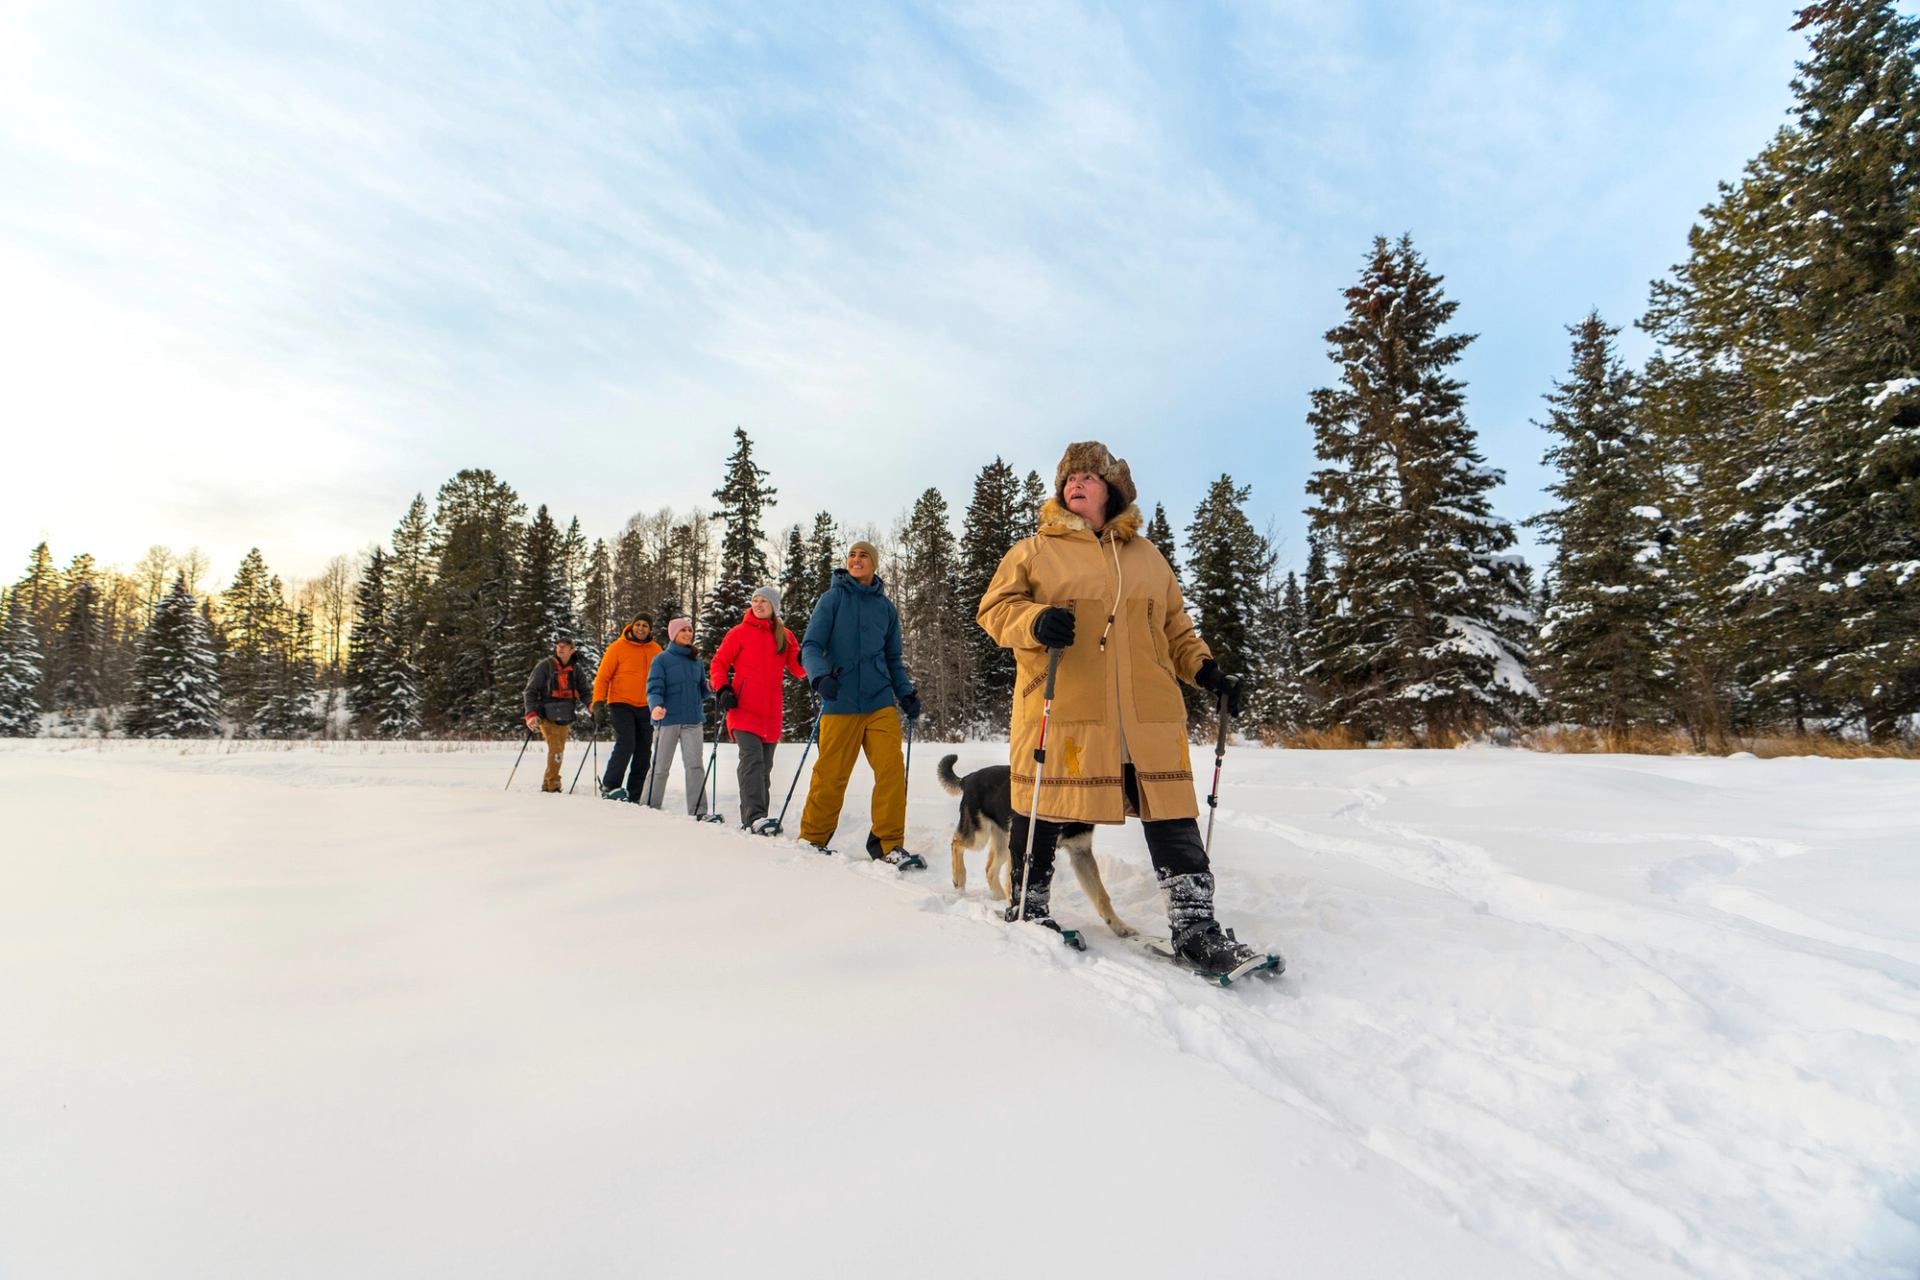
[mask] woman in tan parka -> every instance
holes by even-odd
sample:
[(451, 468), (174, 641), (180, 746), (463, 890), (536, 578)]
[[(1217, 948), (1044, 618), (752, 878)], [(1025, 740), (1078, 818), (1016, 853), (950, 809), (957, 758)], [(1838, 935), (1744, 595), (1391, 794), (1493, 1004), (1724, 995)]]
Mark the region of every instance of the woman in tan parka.
[[(1221, 929), (1213, 914), (1214, 881), (1196, 820), (1198, 813), (1179, 678), (1226, 698), (1230, 712), (1238, 712), (1239, 683), (1221, 671), (1188, 615), (1174, 574), (1162, 553), (1140, 533), (1142, 522), (1128, 465), (1096, 441), (1071, 444), (1057, 467), (1054, 496), (1040, 509), (1037, 532), (1008, 550), (978, 607), (978, 621), (998, 643), (1015, 651), (1017, 671), (1010, 736), (1014, 819), (1010, 837), (1014, 902), (1006, 914), (1057, 928), (1048, 908), (1055, 847), (1062, 823), (1117, 823), (1140, 817), (1157, 876), (1166, 892), (1173, 945), (1183, 958), (1207, 971), (1227, 971), (1258, 954)], [(1028, 830), (1049, 648), (1062, 648), (1035, 824)]]

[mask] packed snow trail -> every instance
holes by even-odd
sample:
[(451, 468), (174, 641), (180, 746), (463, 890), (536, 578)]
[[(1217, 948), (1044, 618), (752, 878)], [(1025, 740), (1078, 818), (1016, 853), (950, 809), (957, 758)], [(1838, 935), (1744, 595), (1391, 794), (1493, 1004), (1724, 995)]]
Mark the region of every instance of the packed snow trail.
[[(48, 843), (1, 861), (0, 974), (51, 951), (68, 960), (0, 1000), (7, 1026), (60, 1025), (104, 999), (94, 981), (128, 982), (121, 932), (151, 933), (145, 973), (212, 980), (195, 953), (243, 923), (278, 979), (271, 1011), (241, 974), (204, 1011), (256, 1015), (285, 1034), (367, 1003), (313, 1063), (278, 1062), (284, 1094), (249, 1099), (263, 1129), (372, 1119), (333, 1088), (423, 1058), (436, 1066), (398, 1110), (479, 1115), (503, 1159), (466, 1170), (504, 1201), (531, 1144), (548, 1153), (552, 1222), (582, 1223), (557, 1203), (561, 1186), (598, 1203), (609, 1191), (565, 1174), (579, 1160), (639, 1201), (580, 1246), (614, 1259), (637, 1223), (691, 1250), (702, 1225), (724, 1233), (729, 1177), (774, 1218), (764, 1255), (732, 1240), (721, 1273), (834, 1246), (926, 1274), (963, 1274), (1003, 1258), (1165, 1275), (1196, 1221), (1206, 1261), (1254, 1274), (1905, 1277), (1920, 1269), (1920, 768), (1901, 762), (1643, 760), (1511, 753), (1284, 753), (1235, 749), (1215, 846), (1222, 921), (1289, 956), (1286, 978), (1218, 990), (1111, 937), (1062, 871), (1055, 910), (1089, 937), (1089, 954), (999, 921), (975, 854), (965, 895), (945, 883), (952, 799), (929, 786), (910, 797), (909, 842), (934, 864), (916, 874), (587, 799), (478, 794), (506, 774), (498, 751), (109, 749), (88, 753), (43, 746), (0, 754), (0, 797), (11, 829), (41, 821)], [(1121, 915), (1152, 929), (1164, 918), (1136, 827), (1098, 833), (1103, 872)], [(74, 1186), (40, 1189), (0, 1147), (0, 1275), (14, 1275), (9, 1244)], [(60, 1054), (21, 1074), (0, 1055), (0, 1115), (61, 1146), (20, 1099), (101, 1070)], [(381, 1141), (416, 1197), (451, 1133), (417, 1118)], [(512, 1090), (519, 1077), (550, 1082), (635, 1142), (629, 1165), (580, 1116), (548, 1133), (552, 1089)], [(96, 791), (96, 826), (59, 862), (52, 796)], [(107, 999), (95, 1044), (110, 1049), (124, 1020), (179, 1057), (182, 1037)], [(431, 1237), (448, 1205), (429, 1196), (417, 1224), (373, 1213), (384, 1237)], [(332, 1253), (359, 1263), (377, 1252), (358, 1200)], [(48, 919), (117, 921), (99, 957)], [(216, 796), (261, 816), (266, 848), (209, 812)], [(645, 1161), (641, 1146), (712, 1173), (694, 1189)], [(858, 847), (867, 799), (858, 773), (838, 842)], [(111, 1073), (97, 1082), (102, 1105), (132, 1105), (141, 1080)], [(125, 810), (172, 791), (181, 822), (164, 827)], [(415, 1040), (438, 1026), (446, 1036), (391, 1059), (373, 1053), (379, 1033)], [(238, 1085), (219, 1071), (176, 1081), (186, 1098)], [(1014, 1176), (1038, 1178), (1045, 1214), (1019, 1212)], [(347, 1183), (358, 1155), (335, 1148), (313, 1166)], [(1004, 747), (972, 745), (960, 771), (1004, 759)], [(307, 948), (303, 929), (360, 940)], [(1001, 1135), (1030, 1136), (1017, 1160)]]

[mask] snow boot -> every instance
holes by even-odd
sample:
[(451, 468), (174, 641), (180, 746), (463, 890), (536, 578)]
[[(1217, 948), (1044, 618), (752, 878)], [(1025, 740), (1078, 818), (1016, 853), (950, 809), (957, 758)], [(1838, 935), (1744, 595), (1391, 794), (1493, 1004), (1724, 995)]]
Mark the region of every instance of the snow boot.
[(802, 850), (825, 855), (830, 855), (835, 852), (831, 847), (824, 843), (817, 844), (803, 839), (796, 839), (796, 846)]
[(624, 801), (629, 798), (627, 791), (624, 787), (616, 787), (603, 793), (603, 798), (616, 801)]
[(1213, 914), (1214, 878), (1209, 871), (1170, 876), (1162, 883), (1168, 895), (1168, 913), (1173, 951), (1177, 957), (1196, 969), (1209, 974), (1229, 973), (1264, 954), (1238, 941), (1230, 931), (1221, 928)]
[(1024, 914), (1020, 905), (1020, 885), (1016, 877), (1012, 885), (1012, 900), (1003, 913), (1003, 919), (1010, 923), (1022, 920), (1058, 931), (1062, 928), (1050, 914), (1050, 883), (1031, 882), (1026, 886)]

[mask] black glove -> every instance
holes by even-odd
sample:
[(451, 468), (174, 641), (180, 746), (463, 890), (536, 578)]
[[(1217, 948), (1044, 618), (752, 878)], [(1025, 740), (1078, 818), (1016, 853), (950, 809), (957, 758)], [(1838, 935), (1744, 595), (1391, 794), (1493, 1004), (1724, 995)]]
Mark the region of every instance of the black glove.
[(922, 703), (917, 691), (911, 691), (900, 700), (900, 707), (910, 722), (918, 719), (922, 711)]
[(1211, 657), (1204, 660), (1195, 677), (1195, 685), (1225, 699), (1228, 716), (1235, 717), (1240, 714), (1242, 697), (1240, 680), (1225, 673)]
[(1036, 617), (1032, 627), (1032, 633), (1035, 640), (1047, 648), (1063, 648), (1072, 646), (1075, 636), (1075, 616), (1072, 611), (1058, 606), (1053, 606), (1045, 609)]
[(606, 700), (602, 699), (592, 703), (591, 711), (593, 722), (596, 727), (605, 727), (608, 717), (608, 705)]
[(715, 699), (717, 708), (722, 712), (727, 712), (737, 707), (739, 703), (739, 697), (730, 682), (721, 686), (716, 692)]
[(839, 694), (840, 684), (838, 677), (831, 673), (815, 676), (809, 681), (815, 692), (823, 701), (834, 699)]

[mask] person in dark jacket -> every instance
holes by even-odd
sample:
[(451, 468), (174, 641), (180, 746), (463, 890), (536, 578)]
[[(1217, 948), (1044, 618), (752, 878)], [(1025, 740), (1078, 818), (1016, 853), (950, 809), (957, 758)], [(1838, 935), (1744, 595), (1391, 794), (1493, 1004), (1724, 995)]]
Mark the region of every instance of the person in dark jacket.
[(862, 540), (851, 544), (844, 569), (835, 569), (830, 587), (814, 607), (802, 644), (802, 662), (809, 682), (823, 702), (818, 731), (819, 749), (802, 818), (799, 841), (824, 853), (836, 827), (855, 758), (864, 751), (874, 777), (867, 851), (871, 857), (899, 865), (912, 857), (904, 847), (906, 795), (899, 712), (917, 720), (921, 704), (902, 658), (899, 615), (877, 574), (878, 554), (872, 543)]
[(548, 754), (542, 791), (560, 793), (562, 760), (567, 737), (581, 705), (590, 691), (589, 677), (575, 665), (576, 650), (569, 635), (555, 638), (553, 651), (534, 666), (524, 691), (524, 720), (530, 733), (538, 733), (546, 743)]
[(657, 738), (654, 764), (648, 784), (646, 804), (659, 810), (663, 804), (667, 776), (676, 748), (682, 756), (689, 815), (704, 816), (707, 811), (701, 756), (706, 702), (712, 695), (705, 668), (693, 647), (694, 635), (691, 620), (681, 616), (668, 624), (669, 647), (652, 661), (647, 681), (647, 698)]

